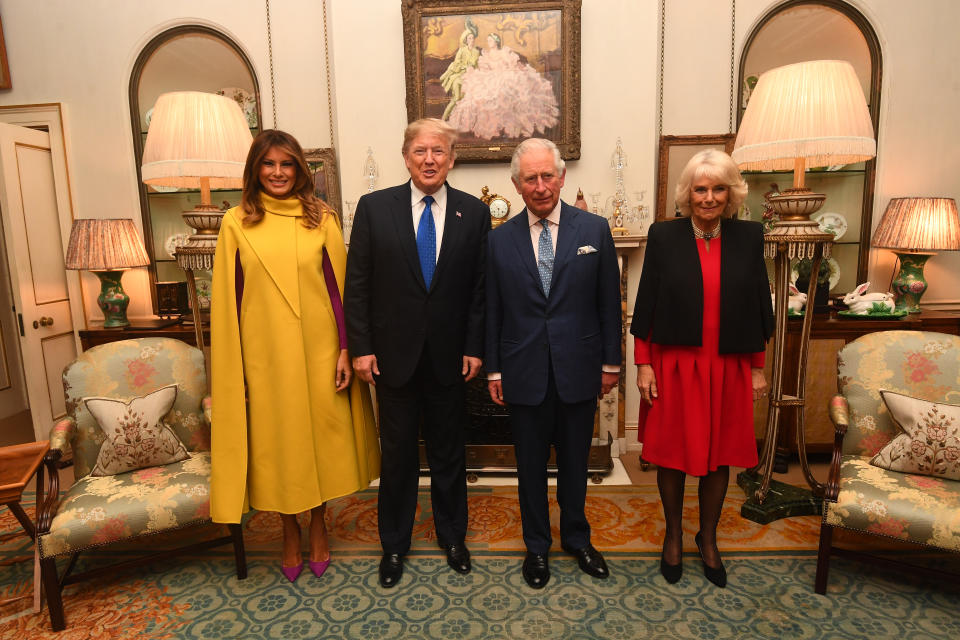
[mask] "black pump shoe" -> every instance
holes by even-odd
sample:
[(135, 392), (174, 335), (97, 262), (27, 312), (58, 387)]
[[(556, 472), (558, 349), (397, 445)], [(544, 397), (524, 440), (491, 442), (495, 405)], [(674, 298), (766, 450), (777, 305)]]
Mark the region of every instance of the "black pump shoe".
[(674, 584), (680, 580), (683, 568), (682, 561), (674, 565), (666, 562), (665, 557), (661, 554), (660, 567), (660, 572), (669, 584)]
[(722, 562), (719, 568), (710, 567), (703, 558), (702, 547), (701, 548), (702, 537), (699, 531), (694, 538), (696, 542), (703, 566), (704, 575), (709, 581), (719, 587), (724, 588), (727, 583), (727, 576), (725, 568)]

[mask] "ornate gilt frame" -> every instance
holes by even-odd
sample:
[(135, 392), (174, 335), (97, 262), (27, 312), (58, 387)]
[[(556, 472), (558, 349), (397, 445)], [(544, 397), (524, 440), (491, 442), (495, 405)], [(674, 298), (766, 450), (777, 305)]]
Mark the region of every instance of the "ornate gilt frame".
[(335, 210), (341, 229), (343, 225), (343, 217), (340, 184), (335, 151), (333, 148), (316, 148), (312, 149), (303, 149), (308, 167), (312, 172), (323, 171), (326, 185), (326, 193), (320, 193), (321, 189), (315, 187), (315, 194)]
[(675, 180), (670, 180), (672, 172), (678, 174), (694, 154), (704, 149), (711, 148), (721, 149), (728, 153), (732, 151), (736, 138), (736, 134), (719, 134), (715, 135), (687, 135), (683, 136), (669, 135), (662, 135), (659, 141), (655, 220), (659, 221), (673, 216), (671, 211), (667, 211), (668, 205), (673, 204), (673, 197), (668, 190), (675, 186)]
[[(580, 159), (580, 94), (581, 0), (402, 0), (404, 52), (406, 73), (406, 100), (408, 121), (419, 119), (426, 113), (426, 83), (423, 52), (427, 32), (445, 28), (443, 16), (460, 16), (472, 14), (516, 13), (521, 21), (532, 12), (560, 10), (561, 84), (559, 134), (550, 138), (557, 144), (564, 159)], [(457, 143), (457, 159), (461, 162), (508, 162), (521, 139), (495, 138), (486, 143)]]

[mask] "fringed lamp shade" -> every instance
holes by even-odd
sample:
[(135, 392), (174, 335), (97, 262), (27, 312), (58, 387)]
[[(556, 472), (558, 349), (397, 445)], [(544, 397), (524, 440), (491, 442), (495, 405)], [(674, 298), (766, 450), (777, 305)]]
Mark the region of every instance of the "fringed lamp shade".
[(101, 290), (97, 303), (104, 315), (104, 328), (116, 328), (130, 325), (126, 314), (129, 298), (122, 288), (121, 279), (125, 269), (149, 265), (149, 259), (139, 234), (131, 219), (76, 219), (72, 226), (65, 263), (67, 269), (79, 269), (93, 271), (101, 281)]
[(775, 68), (761, 75), (753, 92), (739, 129), (732, 157), (742, 170), (793, 170), (797, 159), (802, 159), (806, 168), (860, 162), (876, 156), (876, 146), (870, 116), (860, 83), (852, 66), (846, 61), (827, 60), (797, 63)]
[(188, 188), (202, 188), (204, 179), (208, 182), (208, 188), (241, 188), (245, 158), (253, 140), (246, 119), (239, 106), (234, 100), (220, 95), (200, 92), (172, 92), (161, 95), (155, 104), (142, 157), (141, 173), (143, 182), (149, 185)]
[(149, 260), (142, 241), (132, 219), (78, 219), (73, 222), (65, 261), (67, 269), (98, 271), (105, 271), (147, 266)]
[(884, 248), (912, 252), (932, 252), (950, 250), (960, 250), (960, 218), (955, 200), (951, 198), (909, 197), (891, 199), (880, 223), (873, 236), (872, 245), (877, 248)]
[(916, 313), (921, 311), (919, 302), (928, 285), (924, 275), (925, 262), (936, 252), (960, 250), (960, 219), (955, 201), (950, 198), (920, 197), (892, 198), (874, 234), (872, 243), (874, 247), (892, 249), (898, 257), (899, 269), (891, 284), (896, 302), (895, 310)]

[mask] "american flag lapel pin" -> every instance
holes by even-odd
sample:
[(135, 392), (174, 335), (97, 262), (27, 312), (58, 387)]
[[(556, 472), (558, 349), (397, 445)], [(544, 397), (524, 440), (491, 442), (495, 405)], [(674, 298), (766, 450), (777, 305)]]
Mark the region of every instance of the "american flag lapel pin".
[(458, 218), (462, 218), (462, 213), (458, 211), (456, 211), (456, 215)]

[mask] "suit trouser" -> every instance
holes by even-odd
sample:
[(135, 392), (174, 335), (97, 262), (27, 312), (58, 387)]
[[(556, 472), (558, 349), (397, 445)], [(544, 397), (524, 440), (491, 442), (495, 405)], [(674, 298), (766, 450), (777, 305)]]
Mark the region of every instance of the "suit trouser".
[(419, 471), (419, 439), (421, 422), (431, 476), (431, 498), (434, 523), (439, 543), (443, 546), (464, 542), (467, 525), (467, 500), (464, 441), (464, 427), (466, 419), (464, 382), (459, 381), (449, 386), (438, 382), (425, 350), (411, 379), (401, 387), (391, 387), (378, 380), (376, 385), (381, 447), (381, 473), (378, 500), (378, 524), (381, 543), (384, 553), (406, 554), (410, 547), (417, 506)]
[(560, 509), (560, 533), (562, 546), (571, 549), (580, 549), (590, 543), (590, 527), (584, 512), (589, 452), (597, 403), (595, 399), (574, 403), (563, 403), (559, 397), (551, 370), (544, 401), (534, 406), (510, 404), (510, 420), (514, 441), (518, 470), (518, 489), (524, 542), (530, 553), (547, 554), (552, 543), (547, 492), (547, 464), (552, 443), (555, 449), (558, 469), (557, 486), (557, 499)]

